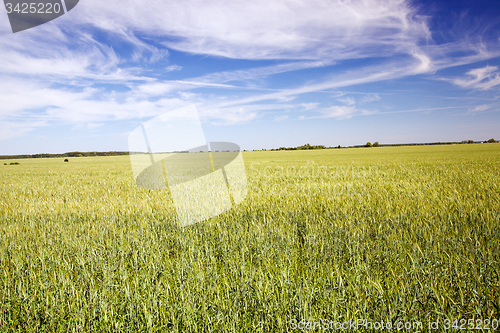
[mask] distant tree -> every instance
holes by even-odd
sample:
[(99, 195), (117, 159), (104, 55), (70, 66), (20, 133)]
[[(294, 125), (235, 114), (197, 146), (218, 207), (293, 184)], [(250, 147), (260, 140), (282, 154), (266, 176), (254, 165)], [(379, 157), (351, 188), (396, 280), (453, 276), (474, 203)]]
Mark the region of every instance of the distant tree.
[(341, 145), (338, 145), (337, 148), (340, 149), (341, 147)]
[(371, 142), (367, 142), (365, 145), (365, 147), (372, 147), (372, 146)]
[(486, 142), (491, 143), (496, 143), (497, 141), (493, 138), (490, 139)]
[(82, 157), (82, 154), (76, 154), (76, 157)]
[(472, 140), (468, 140), (468, 144), (472, 144), (475, 142)]
[(68, 159), (64, 159), (64, 162), (69, 162), (69, 160)]
[(373, 145), (373, 147), (379, 147), (380, 146), (378, 142), (374, 142)]

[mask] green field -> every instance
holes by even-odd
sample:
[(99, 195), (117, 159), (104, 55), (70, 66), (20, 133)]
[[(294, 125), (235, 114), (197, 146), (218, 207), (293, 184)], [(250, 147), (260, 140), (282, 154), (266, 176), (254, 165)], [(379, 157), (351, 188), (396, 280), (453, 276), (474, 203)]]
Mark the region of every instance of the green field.
[(293, 320), (341, 322), (362, 319), (372, 322), (423, 322), (425, 332), (428, 322), (461, 319), (499, 319), (500, 312), (500, 144), (465, 145), (366, 148), (302, 151), (244, 152), (250, 191), (244, 202), (218, 217), (182, 229), (177, 226), (175, 213), (168, 190), (145, 190), (134, 185), (128, 156), (70, 158), (67, 164), (62, 159), (19, 159), (20, 165), (0, 165), (0, 332), (99, 332), (103, 331), (256, 332), (289, 331)]

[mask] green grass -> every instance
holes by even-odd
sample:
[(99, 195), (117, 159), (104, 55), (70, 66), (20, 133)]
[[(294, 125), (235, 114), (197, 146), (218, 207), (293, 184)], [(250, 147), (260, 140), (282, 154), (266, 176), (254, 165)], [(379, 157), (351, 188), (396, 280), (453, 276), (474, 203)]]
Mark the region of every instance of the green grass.
[(249, 185), (248, 198), (240, 205), (217, 217), (182, 229), (178, 227), (169, 192), (140, 189), (133, 181), (127, 156), (70, 158), (67, 164), (62, 159), (24, 159), (16, 166), (0, 165), (0, 332), (98, 332), (102, 331), (155, 332), (289, 331), (291, 320), (317, 321), (323, 319), (342, 322), (348, 320), (428, 322), (438, 319), (500, 318), (500, 144), (467, 145), (365, 148), (333, 150), (254, 152), (244, 153)]

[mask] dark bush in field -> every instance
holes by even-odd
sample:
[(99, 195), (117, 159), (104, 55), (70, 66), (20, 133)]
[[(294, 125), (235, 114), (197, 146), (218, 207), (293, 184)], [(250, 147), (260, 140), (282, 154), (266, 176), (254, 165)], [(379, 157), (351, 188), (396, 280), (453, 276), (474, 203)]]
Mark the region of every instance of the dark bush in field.
[(69, 160), (68, 159), (64, 159), (64, 162), (69, 162)]
[(17, 162), (11, 162), (10, 165), (18, 165), (21, 163)]

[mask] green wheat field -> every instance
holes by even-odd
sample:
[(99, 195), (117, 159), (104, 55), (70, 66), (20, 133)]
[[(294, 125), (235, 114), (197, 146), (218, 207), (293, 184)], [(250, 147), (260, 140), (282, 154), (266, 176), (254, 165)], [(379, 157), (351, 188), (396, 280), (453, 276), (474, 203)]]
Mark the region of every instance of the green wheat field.
[(183, 228), (178, 227), (169, 190), (144, 190), (135, 185), (128, 156), (70, 158), (65, 164), (62, 158), (26, 159), (0, 161), (0, 332), (283, 332), (292, 330), (291, 322), (328, 320), (338, 322), (362, 319), (374, 322), (424, 322), (439, 320), (492, 320), (500, 318), (500, 144), (364, 148), (303, 151), (244, 152), (248, 183), (248, 197), (239, 205), (217, 217)]

